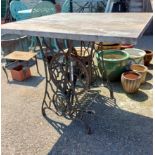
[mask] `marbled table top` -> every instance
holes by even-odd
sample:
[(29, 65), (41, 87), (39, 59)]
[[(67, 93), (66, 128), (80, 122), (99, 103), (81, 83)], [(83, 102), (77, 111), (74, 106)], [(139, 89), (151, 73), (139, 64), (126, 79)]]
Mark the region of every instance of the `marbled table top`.
[(68, 39), (74, 40), (93, 41), (114, 42), (121, 43), (136, 43), (137, 39), (141, 36), (151, 21), (152, 19), (152, 13), (59, 13), (52, 15), (39, 17), (37, 18), (33, 18), (21, 21), (5, 24), (1, 26), (2, 34), (8, 33), (11, 34), (17, 34), (35, 36)]

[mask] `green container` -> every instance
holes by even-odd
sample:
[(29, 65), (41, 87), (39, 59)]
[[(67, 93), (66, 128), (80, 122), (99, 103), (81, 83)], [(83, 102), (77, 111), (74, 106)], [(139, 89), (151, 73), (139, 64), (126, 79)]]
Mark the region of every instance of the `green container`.
[[(119, 50), (105, 50), (103, 51), (98, 51), (96, 54), (97, 61), (98, 63), (98, 67), (100, 72), (104, 79), (106, 79), (106, 74), (107, 72), (107, 77), (108, 75), (110, 81), (114, 81), (120, 79), (121, 75), (126, 69), (126, 67), (128, 63), (129, 55), (127, 52)], [(104, 59), (104, 63), (103, 65), (103, 61)], [(106, 68), (106, 73), (105, 71)], [(104, 68), (105, 66), (105, 70)]]
[(1, 0), (1, 17), (4, 17), (5, 16), (6, 8), (6, 0)]

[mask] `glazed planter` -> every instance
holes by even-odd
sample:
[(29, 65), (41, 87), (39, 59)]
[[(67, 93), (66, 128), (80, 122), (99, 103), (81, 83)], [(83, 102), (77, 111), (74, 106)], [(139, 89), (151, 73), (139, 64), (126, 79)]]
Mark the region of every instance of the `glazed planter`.
[(145, 51), (140, 49), (134, 48), (128, 48), (123, 51), (126, 51), (129, 55), (129, 63), (134, 64), (136, 63), (137, 64), (143, 63), (143, 60), (145, 55)]
[(21, 65), (18, 66), (10, 70), (11, 72), (12, 78), (13, 80), (22, 81), (29, 78), (30, 76), (31, 78), (31, 75), (30, 68), (25, 68)]
[(151, 61), (153, 57), (153, 52), (150, 50), (144, 50), (146, 54), (145, 53), (144, 60), (144, 64), (145, 66), (149, 66)]
[(135, 46), (131, 44), (121, 44), (120, 46), (121, 50), (123, 50), (127, 48), (133, 48)]
[(148, 69), (146, 66), (137, 64), (132, 64), (134, 65), (130, 65), (132, 66), (130, 67), (132, 71), (135, 71), (141, 74), (142, 75), (141, 78), (141, 83), (145, 83), (145, 81)]
[(99, 51), (97, 50), (101, 51), (99, 50), (105, 50), (116, 49), (120, 50), (120, 44), (116, 43), (105, 43), (99, 42), (101, 43), (96, 42), (98, 43), (95, 43), (95, 50)]
[[(98, 64), (99, 72), (100, 70), (101, 75), (103, 75), (103, 79), (106, 79), (106, 73), (110, 81), (114, 81), (120, 79), (121, 75), (126, 69), (127, 63), (128, 65), (129, 54), (123, 51), (119, 50), (107, 50), (103, 51), (100, 51), (96, 53), (96, 56)], [(104, 65), (103, 67), (103, 62), (104, 60)], [(103, 56), (103, 60), (102, 59)]]
[(129, 93), (133, 93), (137, 92), (140, 86), (141, 82), (141, 74), (133, 71), (128, 71), (130, 72), (126, 72), (122, 74), (121, 79), (121, 83), (123, 87), (123, 88), (125, 91), (125, 92)]

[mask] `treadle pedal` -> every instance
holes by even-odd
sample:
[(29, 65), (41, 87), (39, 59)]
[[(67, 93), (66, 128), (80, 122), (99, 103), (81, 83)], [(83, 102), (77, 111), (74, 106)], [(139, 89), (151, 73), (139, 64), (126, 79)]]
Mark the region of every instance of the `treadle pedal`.
[(89, 126), (86, 130), (86, 132), (89, 136), (90, 135), (93, 133), (91, 128)]
[(82, 112), (84, 112), (88, 114), (95, 114), (95, 110), (85, 110)]

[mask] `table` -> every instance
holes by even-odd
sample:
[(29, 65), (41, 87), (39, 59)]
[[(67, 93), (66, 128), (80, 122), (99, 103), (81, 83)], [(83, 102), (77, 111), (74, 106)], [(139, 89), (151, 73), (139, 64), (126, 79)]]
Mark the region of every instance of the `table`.
[(0, 33), (4, 34), (8, 33), (13, 34), (29, 35), (31, 36), (48, 37), (74, 40), (93, 41), (100, 42), (104, 41), (105, 42), (124, 43), (128, 42), (129, 43), (136, 43), (139, 38), (140, 38), (152, 19), (152, 13), (96, 13), (61, 13), (57, 14), (35, 18), (29, 19), (25, 21), (20, 21), (6, 24), (1, 26), (2, 32)]
[[(56, 14), (47, 16), (30, 19), (2, 25), (2, 33), (10, 33), (23, 35), (38, 36), (37, 39), (44, 57), (43, 62), (44, 62), (46, 78), (45, 92), (42, 104), (42, 112), (45, 116), (45, 109), (49, 109), (54, 111), (51, 107), (51, 103), (53, 103), (57, 114), (72, 119), (79, 115), (79, 113), (84, 111), (90, 113), (90, 111), (85, 110), (81, 109), (81, 105), (79, 101), (80, 95), (86, 92), (89, 88), (88, 84), (89, 80), (88, 72), (86, 67), (74, 54), (76, 51), (72, 44), (72, 40), (77, 40), (81, 41), (81, 52), (90, 52), (91, 55), (93, 55), (94, 45), (95, 41), (100, 42), (127, 43), (136, 44), (137, 41), (142, 35), (152, 19), (152, 13), (111, 13), (113, 14), (105, 13), (64, 13)], [(38, 37), (57, 38), (66, 39), (68, 43), (68, 49), (67, 54), (63, 48), (59, 45), (60, 52), (55, 55), (49, 59), (43, 52), (41, 44)], [(111, 98), (115, 99), (114, 98), (112, 89), (110, 84), (107, 79), (107, 85), (109, 89)], [(85, 122), (86, 128), (89, 134), (92, 131), (87, 122)], [(83, 83), (78, 87), (79, 82)]]

